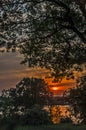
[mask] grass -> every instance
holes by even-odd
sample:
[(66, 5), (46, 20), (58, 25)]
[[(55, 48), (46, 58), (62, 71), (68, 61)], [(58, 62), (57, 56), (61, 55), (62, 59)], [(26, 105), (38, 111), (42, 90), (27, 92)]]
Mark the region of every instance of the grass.
[(77, 126), (70, 124), (66, 123), (68, 124), (61, 124), (55, 125), (41, 126), (25, 126), (23, 127), (19, 126), (14, 129), (17, 130), (86, 130), (86, 125), (81, 126)]
[[(86, 130), (86, 125), (76, 125), (78, 126), (67, 123), (64, 123), (62, 124), (53, 125), (41, 126), (19, 126), (15, 127), (15, 129), (13, 130)], [(7, 129), (4, 127), (5, 128), (0, 128), (0, 130), (12, 130), (12, 127), (11, 129)]]

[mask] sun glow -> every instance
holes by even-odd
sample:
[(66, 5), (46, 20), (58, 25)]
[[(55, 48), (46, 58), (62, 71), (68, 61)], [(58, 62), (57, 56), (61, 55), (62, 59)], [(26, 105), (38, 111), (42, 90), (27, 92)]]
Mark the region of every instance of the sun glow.
[(50, 91), (57, 92), (59, 89), (60, 88), (56, 85), (49, 85), (49, 87)]
[(53, 91), (57, 91), (58, 89), (59, 88), (55, 86), (51, 88)]
[(47, 77), (43, 77), (43, 78), (48, 85), (50, 92), (51, 92), (55, 95), (63, 95), (64, 92), (69, 88), (75, 87), (75, 85), (76, 85), (74, 80), (73, 79), (67, 80), (65, 77), (61, 82), (55, 81), (54, 82), (54, 78), (50, 77), (50, 78)]

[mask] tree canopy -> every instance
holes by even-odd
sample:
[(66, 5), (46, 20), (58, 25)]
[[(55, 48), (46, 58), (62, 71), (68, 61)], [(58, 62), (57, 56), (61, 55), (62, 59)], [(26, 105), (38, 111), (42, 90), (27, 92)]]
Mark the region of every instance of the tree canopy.
[(48, 106), (50, 104), (51, 94), (48, 89), (48, 87), (44, 80), (35, 78), (23, 78), (16, 86), (16, 88), (11, 88), (7, 90), (3, 90), (1, 95), (0, 98), (0, 114), (1, 112), (0, 118), (0, 122), (1, 126), (7, 124), (9, 128), (8, 129), (15, 127), (15, 126), (20, 124), (23, 125), (39, 125), (52, 123), (51, 118), (51, 117), (50, 113), (46, 111), (46, 110), (42, 108), (46, 105)]
[(66, 95), (68, 99), (68, 101), (71, 107), (73, 116), (74, 116), (80, 119), (79, 121), (85, 124), (86, 124), (86, 76), (84, 76), (80, 77), (77, 81), (77, 85), (75, 89), (73, 88), (70, 89), (66, 94)]
[(20, 53), (24, 55), (24, 59), (21, 63), (28, 63), (28, 66), (33, 66), (31, 67), (38, 66), (45, 67), (48, 69), (52, 70), (53, 75), (56, 77), (60, 76), (61, 77), (65, 76), (66, 75), (69, 77), (73, 77), (72, 74), (73, 70), (81, 70), (81, 65), (86, 63), (86, 8), (86, 4), (85, 0), (54, 0), (1, 0), (0, 3), (0, 47), (4, 46), (8, 49), (6, 50), (9, 51), (10, 47), (14, 52), (16, 47), (19, 48)]
[(26, 110), (30, 108), (34, 107), (35, 104), (37, 104), (41, 106), (42, 108), (44, 105), (48, 105), (50, 101), (51, 93), (50, 94), (49, 89), (47, 85), (44, 80), (35, 78), (25, 78), (21, 80), (16, 86), (16, 88), (11, 88), (7, 90), (2, 91), (2, 95), (0, 99), (1, 99), (1, 103), (0, 107), (3, 108), (5, 108), (5, 112), (6, 111), (14, 109), (12, 110), (17, 111), (20, 110), (21, 112), (20, 108)]

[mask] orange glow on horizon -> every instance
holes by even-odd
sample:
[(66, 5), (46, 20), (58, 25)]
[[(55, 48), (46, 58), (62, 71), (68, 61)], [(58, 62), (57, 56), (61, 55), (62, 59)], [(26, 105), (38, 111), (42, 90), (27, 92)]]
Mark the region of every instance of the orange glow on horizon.
[(61, 82), (56, 81), (58, 82), (54, 82), (54, 78), (44, 78), (46, 77), (43, 78), (48, 85), (49, 87), (50, 92), (51, 92), (56, 95), (63, 95), (63, 94), (68, 88), (72, 88), (75, 87), (75, 81), (71, 79), (69, 80), (68, 81), (65, 77)]
[(56, 91), (60, 89), (59, 88), (57, 85), (49, 85), (49, 89), (52, 91)]
[(49, 89), (51, 93), (52, 92), (54, 95), (58, 95), (60, 90), (60, 88), (58, 86), (54, 85), (49, 85)]
[(57, 91), (58, 89), (59, 88), (55, 86), (55, 87), (50, 88), (54, 91)]

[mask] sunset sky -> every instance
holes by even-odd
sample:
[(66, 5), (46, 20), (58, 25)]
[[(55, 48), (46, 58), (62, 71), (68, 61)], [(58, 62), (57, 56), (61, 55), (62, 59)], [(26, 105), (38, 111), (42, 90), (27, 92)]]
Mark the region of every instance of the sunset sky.
[[(73, 80), (68, 80), (68, 81), (64, 79), (63, 80), (61, 83), (52, 83), (52, 79), (50, 78), (45, 78), (43, 77), (47, 77), (49, 75), (49, 71), (45, 69), (35, 68), (28, 68), (28, 66), (22, 65), (20, 65), (20, 60), (21, 62), (22, 58), (18, 53), (13, 53), (9, 52), (11, 53), (0, 53), (0, 91), (4, 90), (2, 89), (7, 89), (11, 87), (15, 87), (16, 85), (22, 78), (27, 77), (33, 77), (44, 78), (49, 84), (50, 88), (52, 89), (49, 89), (55, 93), (53, 94), (57, 94), (60, 95), (64, 92), (62, 91), (65, 90), (71, 87), (74, 87), (75, 85), (75, 81)], [(53, 87), (54, 85), (54, 89)]]

